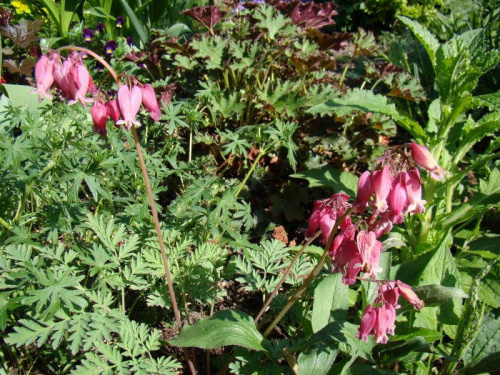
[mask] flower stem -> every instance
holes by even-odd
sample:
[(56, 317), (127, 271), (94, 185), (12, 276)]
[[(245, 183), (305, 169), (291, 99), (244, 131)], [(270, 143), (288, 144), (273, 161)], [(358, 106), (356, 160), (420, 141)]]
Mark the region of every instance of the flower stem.
[(266, 149), (262, 149), (257, 156), (252, 165), (250, 169), (236, 191), (234, 197), (238, 197), (238, 196), (245, 185), (247, 181), (252, 174), (259, 162), (261, 158), (265, 155), (266, 151)]
[[(131, 130), (134, 138), (136, 149), (140, 164), (146, 188), (157, 236), (160, 248), (162, 259), (170, 297), (176, 321), (177, 327), (180, 330), (182, 326), (181, 316), (177, 304), (169, 267), (165, 248), (162, 236), (160, 224), (153, 194), (146, 166), (143, 155), (138, 136), (137, 131), (134, 125), (132, 125)], [(196, 374), (196, 370), (190, 356), (187, 348), (183, 348), (185, 358), (192, 374)]]
[(264, 313), (267, 308), (274, 298), (278, 292), (281, 286), (290, 272), (293, 266), (303, 252), (321, 233), (319, 230), (314, 236), (307, 241), (297, 253), (289, 265), (284, 272), (278, 284), (273, 291), (266, 301), (264, 305), (254, 320), (255, 323), (257, 323)]
[(353, 208), (349, 208), (341, 217), (336, 223), (335, 227), (332, 230), (329, 237), (326, 245), (325, 250), (320, 260), (316, 266), (304, 281), (302, 285), (298, 288), (294, 295), (289, 299), (287, 303), (278, 314), (263, 334), (264, 337), (267, 337), (281, 320), (283, 317), (312, 282), (323, 266), (328, 256), (330, 248), (334, 238), (337, 233), (339, 227), (346, 217), (352, 212)]
[(100, 56), (94, 52), (88, 49), (83, 47), (71, 46), (65, 46), (60, 48), (56, 51), (69, 50), (73, 50), (77, 51), (84, 52), (93, 57), (101, 63), (110, 73), (113, 77), (115, 81), (119, 84), (119, 81), (118, 76), (112, 67)]

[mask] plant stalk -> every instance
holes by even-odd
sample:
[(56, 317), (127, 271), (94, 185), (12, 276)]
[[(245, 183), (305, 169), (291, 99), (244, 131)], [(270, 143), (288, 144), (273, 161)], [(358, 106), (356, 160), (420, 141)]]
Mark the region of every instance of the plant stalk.
[[(148, 174), (138, 136), (137, 131), (134, 125), (132, 125), (131, 130), (134, 138), (136, 149), (140, 164), (146, 188), (157, 236), (160, 248), (162, 260), (164, 265), (165, 276), (167, 281), (169, 293), (178, 329), (180, 330), (182, 326), (181, 316), (177, 304), (169, 267), (164, 242), (162, 236), (160, 224), (153, 194)], [(196, 374), (196, 369), (187, 348), (183, 348), (184, 355), (192, 374)]]
[(265, 155), (266, 151), (265, 149), (262, 149), (259, 153), (254, 162), (252, 166), (246, 175), (244, 179), (240, 184), (234, 196), (235, 198), (238, 197), (241, 191), (245, 185), (247, 181), (252, 174), (255, 169), (261, 158)]

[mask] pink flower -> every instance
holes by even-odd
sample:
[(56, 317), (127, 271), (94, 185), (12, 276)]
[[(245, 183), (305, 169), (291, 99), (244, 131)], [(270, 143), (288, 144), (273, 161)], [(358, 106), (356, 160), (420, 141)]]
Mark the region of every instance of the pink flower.
[(357, 194), (356, 201), (360, 208), (360, 211), (363, 212), (365, 208), (368, 201), (373, 193), (373, 189), (370, 175), (370, 171), (365, 171), (360, 177), (358, 181), (357, 190)]
[(420, 180), (420, 176), (418, 168), (414, 168), (414, 170), (405, 172), (405, 186), (408, 202), (407, 212), (412, 213), (425, 213), (425, 205), (426, 201), (422, 199), (422, 186)]
[(122, 120), (118, 120), (115, 124), (119, 125), (123, 124), (128, 131), (134, 125), (141, 125), (135, 118), (140, 108), (141, 103), (142, 99), (142, 93), (139, 87), (134, 85), (131, 90), (125, 85), (123, 85), (119, 88), (117, 96), (118, 104), (122, 118)]
[(161, 120), (161, 111), (157, 100), (155, 94), (153, 87), (149, 84), (145, 84), (142, 89), (142, 102), (149, 112), (151, 117), (155, 122)]
[(330, 207), (326, 207), (321, 213), (322, 214), (320, 220), (319, 224), (322, 234), (322, 241), (325, 245), (327, 243), (332, 230), (335, 225), (336, 221), (336, 220), (332, 218), (331, 209)]
[(106, 137), (107, 133), (106, 126), (108, 114), (107, 110), (105, 105), (98, 100), (96, 100), (91, 108), (90, 112), (94, 123), (93, 129), (96, 134), (100, 134)]
[(379, 289), (379, 294), (374, 303), (379, 303), (383, 304), (385, 303), (393, 305), (395, 309), (402, 307), (398, 304), (399, 294), (399, 289), (394, 281), (391, 281), (386, 284), (382, 284)]
[(390, 209), (393, 216), (392, 221), (398, 224), (402, 223), (404, 219), (402, 214), (406, 207), (408, 202), (407, 195), (405, 187), (405, 180), (404, 176), (401, 172), (393, 181), (391, 190), (388, 197), (387, 201)]
[(372, 332), (375, 322), (377, 318), (377, 314), (371, 305), (367, 305), (364, 312), (356, 337), (368, 343), (368, 337)]
[(392, 175), (387, 165), (385, 165), (381, 171), (377, 171), (373, 172), (371, 181), (374, 191), (375, 195), (375, 199), (374, 204), (377, 211), (382, 213), (386, 211), (388, 207), (387, 202), (387, 198), (390, 192), (392, 184)]
[(71, 69), (69, 76), (65, 79), (74, 81), (69, 85), (70, 89), (70, 99), (67, 103), (70, 105), (79, 101), (82, 105), (86, 106), (87, 101), (88, 102), (93, 100), (86, 98), (90, 80), (90, 75), (84, 64), (79, 64)]
[(112, 121), (116, 123), (120, 118), (120, 112), (118, 106), (117, 100), (113, 99), (105, 103), (106, 108), (108, 114)]
[(412, 152), (412, 156), (416, 163), (425, 169), (429, 171), (432, 178), (436, 180), (441, 180), (444, 176), (445, 172), (443, 168), (440, 167), (432, 154), (427, 147), (412, 142), (411, 145)]
[(371, 277), (376, 278), (376, 272), (380, 272), (379, 265), (380, 254), (383, 246), (381, 242), (377, 240), (374, 232), (370, 231), (371, 232), (360, 231), (357, 236), (356, 241), (359, 254), (359, 257), (361, 261), (360, 267), (362, 272), (369, 272)]
[(377, 343), (384, 343), (384, 344), (388, 342), (388, 338), (387, 334), (394, 334), (395, 326), (396, 312), (394, 306), (390, 304), (385, 304), (375, 309), (377, 315), (373, 329), (374, 337)]
[(55, 60), (44, 55), (43, 54), (35, 66), (35, 79), (37, 88), (36, 92), (38, 95), (40, 101), (45, 97), (51, 98), (52, 97), (48, 92), (48, 91), (54, 82), (53, 69)]
[(413, 305), (416, 310), (420, 310), (426, 305), (423, 301), (419, 299), (415, 292), (414, 292), (410, 286), (398, 280), (396, 282), (398, 286), (400, 293), (409, 303)]

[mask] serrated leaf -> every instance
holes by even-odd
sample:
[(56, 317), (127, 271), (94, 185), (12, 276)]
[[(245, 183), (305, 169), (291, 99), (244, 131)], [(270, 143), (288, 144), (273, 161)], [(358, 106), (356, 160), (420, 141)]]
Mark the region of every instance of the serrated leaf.
[(467, 374), (471, 374), (483, 372), (494, 369), (491, 365), (494, 358), (497, 365), (500, 358), (500, 319), (494, 319), (488, 316), (484, 321), (475, 339), (467, 349), (463, 357), (465, 367), (463, 372)]
[(205, 349), (214, 349), (224, 346), (235, 345), (259, 351), (266, 351), (264, 345), (266, 341), (262, 335), (257, 329), (252, 317), (245, 313), (235, 310), (225, 310), (217, 312), (211, 317), (200, 320), (193, 325), (184, 327), (181, 331), (179, 337), (169, 342), (172, 345), (182, 347), (197, 347)]
[(500, 167), (496, 166), (491, 172), (487, 182), (482, 180), (480, 182), (479, 192), (472, 197), (468, 202), (464, 203), (443, 218), (439, 223), (440, 228), (445, 229), (449, 228), (466, 221), (481, 213), (485, 212), (495, 207), (500, 207)]
[(403, 16), (399, 16), (398, 19), (410, 29), (415, 36), (420, 42), (426, 50), (434, 67), (436, 60), (435, 56), (436, 52), (440, 45), (436, 37), (431, 33), (423, 26), (419, 23), (408, 18)]
[(351, 173), (338, 170), (328, 166), (317, 169), (314, 169), (290, 175), (293, 178), (299, 178), (309, 180), (309, 188), (320, 187), (327, 189), (331, 189), (335, 192), (343, 191), (352, 197), (356, 197), (358, 177)]

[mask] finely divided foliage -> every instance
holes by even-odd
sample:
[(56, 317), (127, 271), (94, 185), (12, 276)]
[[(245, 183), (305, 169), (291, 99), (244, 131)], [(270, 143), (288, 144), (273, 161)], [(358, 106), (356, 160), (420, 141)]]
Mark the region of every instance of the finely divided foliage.
[(392, 33), (376, 31), (341, 32), (335, 22), (353, 20), (355, 7), (295, 0), (227, 1), (188, 9), (193, 2), (171, 1), (160, 10), (155, 2), (67, 1), (42, 0), (46, 13), (17, 1), (0, 11), (4, 61), (0, 89), (0, 373), (93, 374), (265, 373), (270, 374), (480, 374), (497, 370), (500, 354), (498, 220), (500, 185), (500, 110), (498, 13), (489, 3), (487, 16), (472, 6), (468, 12), (444, 14), (460, 1), (449, 0), (439, 9), (423, 4), (419, 20), (404, 17), (414, 8), (394, 5), (390, 12), (368, 0), (364, 8), (378, 22), (382, 8)]

